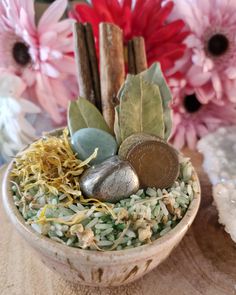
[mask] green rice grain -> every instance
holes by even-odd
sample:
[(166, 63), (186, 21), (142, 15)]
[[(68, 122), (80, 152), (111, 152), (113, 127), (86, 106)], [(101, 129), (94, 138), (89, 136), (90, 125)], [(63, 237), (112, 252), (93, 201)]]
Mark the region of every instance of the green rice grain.
[[(107, 204), (113, 213), (111, 214), (107, 211), (98, 210), (94, 204), (86, 203), (81, 205), (79, 196), (75, 196), (73, 202), (67, 207), (62, 205), (67, 201), (65, 194), (59, 192), (58, 196), (54, 194), (45, 197), (41, 186), (29, 190), (30, 197), (26, 198), (24, 192), (18, 191), (18, 186), (20, 186), (21, 179), (15, 179), (12, 185), (13, 199), (16, 205), (27, 223), (29, 223), (36, 232), (68, 246), (91, 250), (95, 250), (99, 249), (106, 250), (118, 250), (127, 249), (140, 246), (144, 244), (149, 243), (168, 233), (173, 228), (174, 228), (183, 217), (196, 192), (198, 192), (199, 187), (197, 181), (192, 178), (193, 168), (189, 160), (180, 156), (180, 172), (179, 177), (170, 188), (166, 189), (153, 188), (141, 189), (135, 194), (114, 204)], [(36, 223), (42, 213), (42, 210), (45, 210), (44, 214), (47, 219), (44, 223)], [(68, 223), (72, 218), (74, 221), (79, 213), (83, 217), (76, 222)]]

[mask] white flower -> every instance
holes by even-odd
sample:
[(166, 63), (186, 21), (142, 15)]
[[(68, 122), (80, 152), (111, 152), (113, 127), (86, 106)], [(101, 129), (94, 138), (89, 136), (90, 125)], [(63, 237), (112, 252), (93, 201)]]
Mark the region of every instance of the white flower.
[(36, 105), (31, 102), (27, 100), (22, 98), (21, 96), (25, 89), (25, 85), (22, 80), (18, 77), (10, 73), (2, 72), (0, 75), (0, 156), (3, 160), (8, 161), (12, 157), (27, 144), (35, 138), (35, 130), (29, 122), (26, 117), (27, 114), (33, 114), (40, 113), (40, 109)]

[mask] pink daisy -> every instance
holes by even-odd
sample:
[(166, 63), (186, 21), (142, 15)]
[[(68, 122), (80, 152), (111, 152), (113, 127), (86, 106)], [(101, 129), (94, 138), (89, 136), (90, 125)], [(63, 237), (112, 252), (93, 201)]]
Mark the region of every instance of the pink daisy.
[[(62, 122), (62, 111), (66, 108), (68, 100), (73, 98), (76, 87), (75, 76), (75, 66), (73, 57), (70, 52), (73, 52), (72, 27), (73, 20), (65, 20), (59, 21), (63, 14), (67, 6), (67, 0), (57, 0), (46, 10), (36, 26), (35, 19), (34, 0), (3, 0), (0, 4), (0, 66), (9, 69), (22, 78), (26, 84), (31, 97), (36, 97), (40, 105), (51, 115), (53, 120), (57, 123)], [(70, 87), (66, 87), (65, 83), (70, 81)]]
[(212, 101), (206, 104), (202, 104), (198, 94), (194, 92), (193, 88), (189, 86), (185, 79), (174, 80), (169, 80), (174, 96), (172, 107), (173, 113), (173, 128), (171, 137), (171, 141), (177, 149), (182, 149), (186, 144), (190, 149), (195, 149), (196, 144), (199, 139), (209, 133), (215, 131), (218, 127), (236, 124), (236, 104), (227, 101), (224, 105), (218, 105), (212, 102)]
[(184, 57), (177, 61), (175, 69), (180, 71), (185, 74), (187, 78), (198, 94), (198, 98), (202, 103), (206, 103), (212, 100), (214, 103), (221, 104), (224, 98), (236, 103), (236, 13), (236, 0), (174, 0), (175, 4), (172, 19), (182, 19), (186, 24), (186, 28), (192, 33), (186, 38), (185, 43), (188, 49)]

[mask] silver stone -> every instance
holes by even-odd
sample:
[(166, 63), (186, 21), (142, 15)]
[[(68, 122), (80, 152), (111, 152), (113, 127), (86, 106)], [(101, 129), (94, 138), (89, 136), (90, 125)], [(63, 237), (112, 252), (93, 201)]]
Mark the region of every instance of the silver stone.
[(93, 197), (99, 200), (103, 201), (116, 202), (120, 200), (128, 197), (139, 190), (139, 180), (137, 174), (129, 163), (130, 162), (120, 160), (118, 156), (115, 156), (110, 158), (102, 163), (87, 169), (83, 174), (81, 178), (80, 183), (81, 190), (85, 196), (89, 197)]

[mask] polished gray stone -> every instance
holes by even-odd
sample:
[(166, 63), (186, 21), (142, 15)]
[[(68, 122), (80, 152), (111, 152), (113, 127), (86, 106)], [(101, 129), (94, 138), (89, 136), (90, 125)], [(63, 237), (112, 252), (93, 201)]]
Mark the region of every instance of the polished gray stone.
[(80, 183), (81, 190), (85, 196), (89, 197), (93, 197), (97, 199), (102, 201), (115, 202), (128, 197), (133, 194), (137, 192), (139, 188), (139, 181), (138, 177), (136, 173), (130, 164), (126, 161), (121, 161), (117, 155), (108, 159), (100, 164), (87, 169), (83, 174), (81, 178)]

